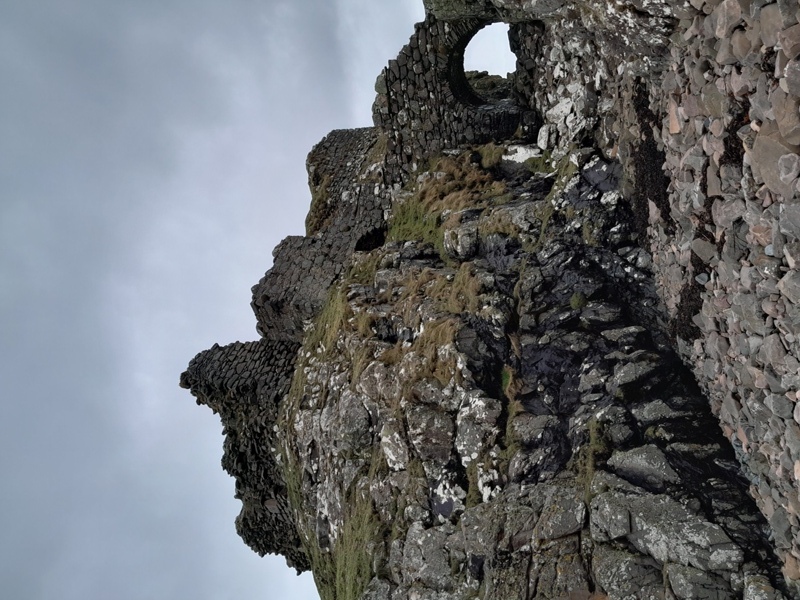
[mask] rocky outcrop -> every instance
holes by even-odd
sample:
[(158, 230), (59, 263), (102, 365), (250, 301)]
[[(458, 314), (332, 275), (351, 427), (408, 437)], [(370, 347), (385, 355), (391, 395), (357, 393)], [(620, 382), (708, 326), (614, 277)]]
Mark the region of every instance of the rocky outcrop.
[[(223, 465), (235, 478), (243, 507), (236, 529), (255, 551), (281, 553), (299, 570), (312, 569), (322, 598), (402, 599), (533, 598), (800, 598), (800, 442), (797, 264), (798, 98), (794, 64), (800, 55), (798, 7), (787, 1), (607, 2), (428, 0), (426, 19), (378, 79), (374, 128), (333, 132), (315, 147), (307, 160), (312, 199), (305, 237), (288, 238), (275, 250), (275, 265), (252, 291), (261, 341), (213, 348), (196, 356), (180, 383), (221, 416), (226, 436)], [(510, 43), (519, 60), (513, 79), (499, 87), (463, 70), (463, 50), (480, 27), (495, 21), (511, 22)]]

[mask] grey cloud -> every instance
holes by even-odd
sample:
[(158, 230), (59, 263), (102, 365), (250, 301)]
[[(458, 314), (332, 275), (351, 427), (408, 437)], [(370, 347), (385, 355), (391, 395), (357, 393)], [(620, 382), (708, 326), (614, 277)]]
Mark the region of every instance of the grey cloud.
[[(15, 5), (4, 11), (2, 69), (0, 168), (2, 187), (2, 365), (4, 417), (0, 423), (4, 486), (2, 505), (9, 518), (4, 528), (0, 574), (5, 595), (17, 598), (201, 598), (291, 596), (287, 589), (266, 583), (285, 578), (279, 560), (254, 563), (233, 530), (232, 484), (219, 469), (219, 426), (176, 387), (177, 376), (193, 352), (207, 345), (209, 335), (191, 331), (219, 316), (220, 295), (196, 282), (227, 270), (224, 262), (192, 264), (192, 249), (207, 243), (223, 245), (231, 233), (226, 206), (196, 205), (181, 189), (207, 173), (192, 173), (185, 141), (208, 142), (220, 137), (244, 102), (232, 97), (229, 85), (243, 82), (268, 116), (253, 124), (252, 136), (273, 136), (270, 162), (280, 164), (285, 153), (298, 158), (300, 174), (305, 151), (343, 110), (344, 96), (336, 86), (336, 47), (311, 60), (304, 53), (318, 52), (325, 10), (313, 6), (306, 29), (294, 30), (309, 42), (295, 44), (302, 55), (281, 65), (269, 53), (268, 37), (287, 36), (297, 22), (269, 21), (270, 7), (251, 3), (193, 3), (169, 10), (156, 3), (84, 3)], [(179, 249), (157, 225), (164, 214), (206, 210), (206, 240), (186, 235)], [(309, 79), (325, 87), (315, 119), (294, 118), (295, 131), (284, 126), (281, 114)], [(163, 334), (155, 329), (171, 322), (151, 317), (179, 299), (188, 305), (171, 307), (194, 315)], [(132, 425), (125, 417), (149, 411), (164, 421), (150, 431)], [(121, 314), (110, 286), (133, 294), (140, 304)], [(184, 263), (185, 280), (147, 260), (147, 255)], [(274, 183), (279, 194), (304, 194), (304, 175), (296, 184)], [(157, 354), (166, 364), (162, 370), (132, 352)], [(230, 191), (254, 195), (247, 185), (231, 182)], [(313, 114), (315, 99), (294, 104)], [(187, 448), (209, 449), (202, 456), (189, 455)], [(288, 82), (295, 66), (303, 77)], [(233, 263), (232, 252), (216, 253)], [(247, 314), (246, 299), (235, 310)], [(273, 245), (284, 232), (272, 231)], [(143, 400), (135, 391), (158, 396)], [(169, 276), (183, 287), (170, 288)], [(216, 285), (231, 284), (225, 276)]]
[(219, 422), (177, 387), (177, 376), (194, 353), (216, 342), (255, 338), (254, 320), (248, 309), (249, 289), (269, 266), (271, 250), (284, 235), (300, 232), (309, 201), (304, 168), (305, 153), (330, 129), (366, 124), (375, 72), (409, 37), (417, 2), (395, 3), (379, 11), (360, 0), (191, 2), (46, 0), (4, 6), (0, 27), (0, 371), (3, 416), (0, 420), (1, 505), (5, 515), (0, 554), (0, 586), (8, 598), (72, 600), (79, 598), (314, 598), (309, 577), (296, 579), (279, 558), (258, 559), (236, 537), (233, 521), (238, 510), (231, 480), (220, 470), (221, 440)]

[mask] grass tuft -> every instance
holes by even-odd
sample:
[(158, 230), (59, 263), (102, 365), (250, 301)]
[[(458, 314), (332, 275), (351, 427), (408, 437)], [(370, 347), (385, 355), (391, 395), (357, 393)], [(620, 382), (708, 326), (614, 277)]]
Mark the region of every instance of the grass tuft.
[(326, 174), (319, 182), (310, 182), (312, 199), (310, 209), (305, 221), (306, 233), (307, 236), (312, 236), (322, 229), (326, 225), (333, 213), (333, 205), (330, 201), (328, 192), (331, 182), (331, 176)]
[(591, 484), (598, 466), (602, 462), (608, 459), (612, 451), (611, 445), (605, 435), (603, 424), (593, 416), (587, 423), (589, 438), (588, 444), (579, 449), (577, 469), (577, 479), (584, 489), (584, 501), (588, 507), (592, 499)]

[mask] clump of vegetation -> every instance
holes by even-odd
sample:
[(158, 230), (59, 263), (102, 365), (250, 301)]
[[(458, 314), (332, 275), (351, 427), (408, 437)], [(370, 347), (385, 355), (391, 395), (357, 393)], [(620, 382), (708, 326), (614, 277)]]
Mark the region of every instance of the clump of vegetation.
[(445, 361), (440, 357), (439, 350), (453, 343), (459, 328), (458, 322), (453, 319), (446, 318), (426, 323), (422, 334), (415, 340), (414, 349), (424, 357), (426, 368), (421, 372), (416, 374), (416, 380), (435, 378), (443, 387), (450, 383), (454, 375), (455, 365), (453, 361)]
[(440, 214), (429, 212), (419, 200), (412, 198), (395, 208), (387, 236), (387, 241), (418, 241), (433, 245), (442, 256), (444, 253), (443, 232), (440, 219)]
[(592, 417), (587, 423), (587, 428), (589, 436), (588, 444), (584, 445), (579, 451), (577, 459), (577, 479), (584, 489), (584, 500), (588, 507), (592, 499), (591, 484), (598, 466), (602, 462), (608, 459), (612, 450), (611, 446), (605, 435), (603, 424), (596, 417)]
[(373, 576), (371, 544), (380, 542), (384, 536), (384, 526), (374, 507), (369, 490), (370, 484), (385, 475), (387, 470), (383, 456), (379, 447), (374, 450), (368, 473), (356, 478), (357, 484), (346, 494), (348, 510), (343, 525), (332, 552), (335, 571), (335, 600), (357, 600), (361, 598), (366, 587)]
[(333, 213), (333, 205), (330, 201), (328, 192), (331, 182), (331, 176), (327, 174), (320, 179), (312, 177), (310, 184), (312, 199), (310, 209), (305, 221), (306, 233), (307, 236), (312, 236), (322, 229), (326, 225)]
[(398, 364), (408, 355), (413, 352), (420, 360), (415, 363), (415, 369), (407, 373), (403, 383), (404, 395), (408, 393), (417, 382), (434, 379), (443, 387), (449, 385), (457, 374), (455, 359), (441, 355), (440, 351), (453, 343), (460, 326), (456, 319), (448, 318), (441, 318), (424, 323), (422, 333), (410, 344), (398, 342), (381, 353), (379, 359), (383, 364), (390, 365)]
[(465, 71), (465, 75), (469, 84), (472, 89), (484, 102), (495, 103), (511, 97), (512, 93), (513, 85), (509, 78), (498, 75), (490, 74), (486, 71), (471, 71)]
[(328, 298), (319, 315), (315, 320), (312, 330), (306, 338), (304, 345), (310, 352), (321, 348), (325, 356), (329, 356), (333, 349), (339, 334), (346, 325), (352, 312), (347, 302), (344, 289), (339, 286), (335, 286), (330, 289)]
[(573, 310), (577, 310), (581, 309), (585, 307), (587, 303), (587, 299), (585, 295), (581, 292), (576, 292), (571, 296), (570, 301), (570, 306)]
[[(301, 518), (296, 519), (299, 534), (322, 600), (356, 600), (363, 595), (364, 590), (373, 576), (371, 543), (381, 543), (385, 533), (383, 524), (374, 507), (369, 491), (371, 483), (385, 475), (387, 467), (380, 448), (375, 447), (367, 470), (357, 475), (344, 495), (346, 510), (336, 541), (331, 549), (320, 548), (314, 525)], [(316, 321), (315, 329), (304, 343), (288, 395), (279, 418), (283, 423), (280, 429), (291, 430), (301, 403), (307, 383), (306, 377), (307, 354), (321, 347), (323, 352), (329, 351), (344, 323), (344, 295), (341, 289), (335, 289)], [(291, 506), (298, 511), (305, 503), (303, 497), (303, 467), (299, 458), (288, 442), (284, 441), (282, 449), (283, 473)], [(370, 358), (369, 347), (364, 347), (352, 358), (354, 369), (363, 369)]]
[[(503, 365), (501, 372), (501, 388), (504, 395), (510, 402), (515, 402), (522, 382), (518, 377), (516, 371), (508, 365)], [(521, 405), (517, 408), (521, 409)], [(515, 414), (520, 411), (518, 409)]]
[(452, 283), (448, 288), (448, 294), (445, 302), (445, 306), (448, 311), (454, 314), (459, 314), (466, 311), (475, 312), (479, 307), (479, 303), (478, 299), (482, 288), (482, 282), (474, 275), (472, 263), (462, 263), (454, 278)]
[(360, 257), (357, 253), (345, 279), (346, 283), (355, 283), (365, 285), (370, 285), (374, 282), (374, 278), (379, 264), (383, 256), (380, 250), (374, 250)]
[(550, 200), (550, 195), (544, 200), (539, 202), (535, 208), (534, 212), (540, 222), (539, 238), (533, 248), (526, 248), (527, 251), (533, 251), (541, 249), (547, 239), (548, 229), (551, 220), (555, 213), (555, 208)]
[(600, 244), (595, 234), (596, 232), (592, 224), (588, 220), (584, 220), (582, 224), (582, 238), (587, 245), (593, 247), (598, 247)]
[(542, 155), (529, 158), (523, 163), (532, 174), (544, 174), (553, 173), (555, 170), (552, 165), (552, 160), (550, 152), (544, 152)]
[(505, 151), (505, 147), (496, 145), (492, 142), (487, 144), (476, 149), (476, 151), (481, 155), (481, 167), (488, 170), (493, 168), (499, 164)]
[(579, 167), (573, 159), (573, 154), (568, 154), (559, 160), (555, 167), (555, 181), (546, 199), (550, 202), (561, 194), (569, 183), (579, 171)]
[(518, 400), (514, 399), (507, 402), (506, 409), (506, 424), (504, 436), (504, 447), (499, 456), (498, 467), (501, 473), (507, 474), (511, 461), (516, 454), (522, 450), (522, 443), (514, 432), (512, 424), (516, 416), (525, 410), (522, 404)]
[[(317, 587), (323, 600), (335, 600), (334, 591), (335, 577), (330, 560), (330, 555), (322, 551), (318, 544), (313, 528), (305, 527), (307, 524), (301, 516), (301, 508), (304, 504), (302, 488), (303, 468), (295, 451), (288, 441), (284, 439), (281, 445), (281, 451), (283, 466), (283, 475), (286, 486), (289, 503), (298, 516), (295, 520), (302, 545), (310, 563)], [(279, 420), (280, 430), (290, 431), (298, 411), (306, 383), (306, 362), (305, 353), (301, 353), (301, 357), (298, 361), (287, 398), (283, 403)], [(308, 343), (303, 348), (309, 348)]]
[(509, 237), (518, 238), (521, 232), (519, 227), (513, 222), (511, 213), (507, 210), (493, 210), (487, 215), (481, 218), (479, 225), (480, 234), (484, 237), (493, 234), (500, 234)]
[(444, 260), (443, 224), (448, 215), (467, 208), (484, 205), (505, 194), (506, 188), (504, 183), (494, 180), (491, 174), (470, 161), (470, 152), (457, 157), (441, 157), (431, 165), (428, 175), (415, 185), (409, 198), (395, 206), (387, 234), (387, 241), (420, 241), (432, 244)]
[(375, 356), (373, 345), (364, 342), (354, 353), (352, 359), (351, 378), (351, 388), (354, 388), (356, 383), (363, 372), (372, 360), (374, 360)]

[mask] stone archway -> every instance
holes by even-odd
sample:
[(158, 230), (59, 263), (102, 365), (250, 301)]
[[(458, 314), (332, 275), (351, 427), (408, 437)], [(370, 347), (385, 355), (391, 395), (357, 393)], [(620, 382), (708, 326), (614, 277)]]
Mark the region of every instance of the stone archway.
[(479, 21), (469, 28), (468, 32), (457, 39), (448, 56), (448, 78), (451, 89), (456, 99), (469, 106), (481, 106), (490, 104), (473, 89), (466, 75), (464, 64), (464, 60), (466, 49), (476, 34), (493, 23), (490, 21)]
[(387, 170), (392, 174), (412, 173), (418, 164), (445, 149), (517, 138), (533, 139), (539, 119), (531, 110), (512, 101), (495, 104), (488, 103), (473, 90), (464, 72), (464, 51), (475, 34), (495, 20), (480, 18), (468, 18), (455, 21), (439, 21), (430, 13), (423, 22), (416, 25), (414, 34), (395, 60), (390, 61), (376, 83), (377, 98), (373, 108), (374, 123), (387, 134)]

